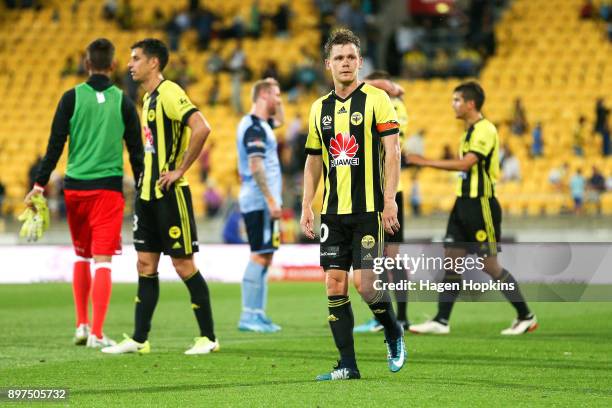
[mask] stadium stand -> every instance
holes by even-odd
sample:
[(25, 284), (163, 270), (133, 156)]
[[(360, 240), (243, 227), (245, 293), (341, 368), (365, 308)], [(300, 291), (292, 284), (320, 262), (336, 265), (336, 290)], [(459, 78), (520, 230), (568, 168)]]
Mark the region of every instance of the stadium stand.
[[(496, 54), (488, 59), (479, 77), (488, 95), (484, 113), (499, 127), (502, 141), (510, 147), (521, 163), (522, 180), (500, 183), (497, 189), (505, 212), (514, 215), (558, 214), (572, 207), (570, 193), (556, 190), (548, 181), (549, 170), (565, 162), (570, 163), (567, 179), (576, 168), (590, 169), (595, 164), (607, 176), (612, 175), (612, 158), (601, 156), (601, 139), (591, 135), (596, 98), (612, 94), (612, 49), (597, 21), (580, 20), (581, 1), (514, 0), (495, 27), (498, 46)], [(134, 10), (133, 30), (125, 31), (115, 22), (102, 18), (102, 1), (88, 0), (74, 2), (44, 1), (42, 10), (3, 10), (0, 15), (0, 154), (0, 181), (6, 186), (5, 213), (18, 214), (22, 209), (21, 201), (28, 188), (28, 169), (38, 156), (43, 155), (54, 110), (62, 93), (83, 79), (74, 75), (60, 76), (68, 56), (78, 60), (80, 53), (93, 38), (104, 36), (115, 42), (121, 72), (125, 72), (130, 45), (138, 39), (150, 36), (165, 38), (165, 31), (152, 29), (153, 10), (158, 7), (167, 17), (175, 12), (175, 3), (159, 0), (136, 0), (131, 2)], [(205, 65), (213, 50), (219, 49), (224, 60), (234, 48), (236, 40), (213, 39), (207, 51), (198, 51), (196, 32), (188, 31), (180, 37), (179, 51), (172, 58), (184, 57), (195, 77), (187, 92), (210, 121), (213, 129), (211, 140), (215, 147), (210, 159), (209, 179), (225, 195), (235, 196), (238, 188), (236, 165), (235, 128), (240, 116), (230, 107), (231, 80), (229, 72), (220, 73), (219, 103), (214, 106), (205, 104), (214, 78), (206, 72)], [(268, 59), (276, 61), (280, 72), (286, 75), (302, 58), (303, 50), (318, 56), (321, 37), (314, 1), (291, 2), (292, 14), (288, 36), (275, 36), (267, 21), (259, 39), (245, 38), (242, 42), (254, 80), (260, 77)], [(455, 79), (400, 80), (406, 91), (405, 99), (410, 117), (409, 134), (425, 128), (426, 156), (440, 157), (445, 145), (456, 146), (461, 122), (454, 120), (450, 106), (450, 93), (459, 81)], [(450, 210), (454, 198), (449, 193), (455, 178), (449, 174), (426, 169), (418, 174), (424, 215)], [(508, 122), (513, 102), (518, 96), (522, 99), (531, 124), (542, 122), (545, 150), (542, 157), (530, 158), (530, 135), (512, 136)], [(249, 9), (238, 0), (206, 2), (221, 19), (220, 24), (230, 24), (237, 14), (248, 20)], [(587, 117), (588, 129), (583, 157), (575, 158), (572, 148), (573, 129), (580, 115)], [(285, 103), (287, 121), (298, 113), (307, 118), (310, 104), (318, 96), (314, 90), (300, 96), (295, 103)], [(203, 195), (206, 187), (198, 175), (199, 169), (194, 165), (188, 176), (193, 189), (195, 210), (198, 215), (205, 214)], [(264, 0), (260, 2), (261, 13), (273, 13), (284, 1)], [(612, 193), (608, 192), (601, 196), (602, 213), (612, 214)], [(242, 86), (242, 103), (248, 106), (250, 82), (245, 80)], [(411, 169), (405, 169), (402, 176), (408, 192), (411, 184)], [(591, 205), (585, 210), (595, 212), (595, 206)], [(66, 165), (63, 157), (59, 169)]]

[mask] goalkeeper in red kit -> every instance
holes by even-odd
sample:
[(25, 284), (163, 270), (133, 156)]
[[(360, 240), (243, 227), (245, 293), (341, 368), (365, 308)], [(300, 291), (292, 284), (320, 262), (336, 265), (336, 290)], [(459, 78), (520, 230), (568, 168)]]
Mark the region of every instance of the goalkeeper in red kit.
[[(53, 120), (47, 150), (36, 176), (36, 183), (25, 199), (31, 214), (47, 209), (42, 195), (51, 173), (56, 166), (69, 135), (67, 168), (64, 183), (64, 191), (68, 222), (76, 255), (73, 272), (73, 291), (76, 313), (76, 325), (75, 344), (98, 348), (116, 344), (103, 334), (103, 326), (111, 294), (111, 257), (121, 253), (121, 229), (123, 220), (124, 200), (122, 191), (123, 179), (123, 144), (126, 144), (135, 180), (139, 180), (143, 167), (144, 151), (141, 136), (139, 118), (133, 102), (118, 88), (111, 83), (110, 77), (115, 67), (113, 44), (105, 38), (94, 40), (87, 48), (85, 64), (89, 74), (88, 80), (67, 91), (61, 98)], [(31, 216), (24, 224), (24, 228), (37, 231), (26, 235), (34, 239), (42, 234), (42, 228), (29, 227), (35, 222)], [(93, 312), (90, 326), (88, 307), (90, 293)], [(93, 257), (94, 274), (92, 283), (90, 265)]]

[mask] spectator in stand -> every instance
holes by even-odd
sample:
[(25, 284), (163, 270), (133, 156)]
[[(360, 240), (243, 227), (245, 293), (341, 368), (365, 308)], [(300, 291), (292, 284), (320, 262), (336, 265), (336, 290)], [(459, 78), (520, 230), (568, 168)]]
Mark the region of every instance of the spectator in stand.
[(541, 122), (537, 122), (532, 132), (532, 142), (531, 149), (532, 157), (536, 158), (543, 156), (543, 133), (542, 126)]
[(562, 192), (564, 187), (564, 182), (566, 175), (567, 177), (569, 167), (568, 163), (563, 163), (561, 166), (552, 168), (549, 174), (548, 178), (549, 182), (557, 192)]
[(206, 183), (208, 179), (208, 175), (210, 170), (210, 160), (212, 151), (215, 145), (216, 144), (212, 141), (205, 145), (199, 157), (200, 171), (200, 178), (203, 183)]
[(289, 30), (289, 19), (291, 15), (291, 10), (288, 2), (283, 2), (279, 7), (277, 11), (271, 18), (272, 21), (276, 29), (276, 35), (279, 37), (287, 37)]
[(153, 12), (153, 15), (151, 19), (150, 25), (152, 29), (157, 30), (163, 30), (166, 24), (166, 19), (163, 11), (160, 7), (156, 7)]
[(223, 203), (223, 199), (221, 195), (211, 180), (208, 180), (207, 186), (203, 197), (206, 207), (206, 216), (210, 218), (217, 215)]
[(280, 76), (277, 65), (276, 61), (271, 59), (268, 59), (266, 63), (265, 67), (261, 75), (261, 78), (273, 78), (280, 82)]
[(249, 20), (247, 24), (247, 34), (251, 37), (258, 39), (261, 35), (262, 24), (262, 20), (263, 20), (260, 8), (259, 0), (254, 0), (251, 4), (249, 15)]
[(602, 152), (603, 156), (608, 156), (610, 153), (610, 134), (609, 121), (610, 109), (605, 106), (604, 98), (598, 98), (596, 102), (595, 114), (594, 132), (599, 134), (602, 138)]
[(208, 95), (207, 104), (212, 107), (217, 105), (219, 101), (220, 91), (220, 81), (218, 76), (213, 77), (213, 82), (210, 89), (209, 90)]
[(107, 0), (104, 2), (103, 9), (103, 18), (108, 21), (114, 20), (115, 19), (117, 15), (118, 7), (117, 0)]
[(225, 63), (220, 54), (220, 48), (218, 47), (211, 51), (211, 53), (206, 63), (206, 71), (210, 74), (216, 75), (222, 71), (225, 67)]
[(213, 33), (213, 24), (217, 18), (215, 14), (208, 8), (205, 7), (200, 9), (194, 13), (194, 26), (196, 30), (198, 38), (198, 46), (200, 50), (204, 51), (208, 49)]
[(590, 179), (589, 180), (589, 188), (590, 188), (600, 193), (603, 193), (606, 189), (605, 184), (606, 182), (604, 176), (596, 166), (592, 166), (592, 174)]
[(585, 180), (582, 174), (581, 169), (577, 169), (575, 175), (571, 178), (570, 183), (570, 190), (574, 204), (574, 213), (577, 215), (581, 214), (583, 206), (585, 193)]
[(450, 57), (447, 51), (441, 48), (437, 49), (434, 57), (431, 62), (430, 67), (427, 74), (428, 77), (435, 77), (446, 78), (450, 75), (451, 67), (451, 62)]
[(514, 135), (522, 136), (528, 129), (528, 124), (527, 117), (521, 98), (516, 98), (515, 101), (512, 112), (510, 123), (511, 130)]
[(606, 191), (611, 192), (612, 192), (612, 172), (606, 179), (605, 185), (606, 187)]
[(246, 55), (242, 47), (242, 41), (238, 40), (234, 49), (226, 65), (231, 73), (231, 84), (232, 88), (231, 95), (231, 104), (237, 114), (242, 114), (243, 110), (241, 98), (241, 89), (243, 78), (245, 75), (247, 68), (247, 64)]
[(427, 69), (428, 62), (427, 57), (421, 50), (416, 49), (406, 53), (402, 58), (403, 71), (403, 75), (409, 78), (420, 78), (424, 77)]
[(414, 217), (419, 217), (421, 214), (421, 199), (420, 188), (418, 180), (417, 172), (412, 173), (412, 180), (411, 191), (410, 202), (412, 213)]
[(606, 181), (603, 175), (596, 166), (592, 166), (592, 174), (588, 181), (589, 201), (594, 202), (596, 206), (598, 213), (601, 213), (601, 194), (606, 191)]
[(599, 8), (599, 14), (602, 20), (604, 21), (611, 22), (612, 20), (612, 0), (601, 0)]
[(594, 18), (595, 12), (595, 8), (592, 0), (584, 0), (584, 2), (581, 6), (579, 15), (581, 20), (588, 20)]
[(595, 113), (594, 132), (601, 134), (608, 120), (610, 112), (610, 109), (605, 106), (604, 98), (598, 98), (596, 102)]
[(303, 123), (301, 113), (297, 112), (294, 118), (288, 123), (286, 132), (286, 136), (285, 138), (290, 147), (294, 144), (297, 139), (299, 134), (303, 132)]
[(461, 78), (477, 76), (476, 75), (482, 63), (482, 58), (480, 54), (476, 51), (470, 48), (464, 47), (459, 50), (454, 60), (454, 75)]
[(411, 154), (424, 155), (424, 150), (425, 148), (424, 143), (425, 129), (420, 129), (408, 138), (405, 143), (404, 151), (406, 155)]
[(74, 60), (73, 56), (68, 56), (66, 59), (60, 75), (61, 75), (62, 78), (69, 76), (76, 75), (77, 73), (78, 67)]
[(454, 154), (452, 149), (450, 145), (449, 144), (445, 144), (443, 148), (442, 159), (443, 160), (450, 160), (455, 158), (455, 154)]
[(581, 115), (578, 120), (576, 127), (574, 128), (573, 137), (573, 145), (574, 155), (582, 157), (584, 154), (584, 146), (586, 126), (586, 120), (585, 116)]
[(237, 203), (233, 203), (231, 206), (225, 219), (222, 235), (223, 235), (223, 242), (227, 244), (241, 244), (246, 243), (242, 237), (244, 234), (244, 230), (245, 230), (241, 214)]
[(117, 17), (120, 28), (124, 30), (132, 30), (134, 27), (134, 10), (131, 4), (131, 0), (123, 0), (122, 6), (118, 9)]
[(4, 185), (0, 180), (0, 216), (1, 218), (4, 214), (3, 207), (4, 209), (4, 203), (6, 195), (6, 190)]
[(518, 158), (514, 155), (510, 148), (506, 148), (505, 156), (501, 166), (502, 172), (502, 180), (507, 181), (520, 181), (521, 177), (520, 166), (520, 162)]

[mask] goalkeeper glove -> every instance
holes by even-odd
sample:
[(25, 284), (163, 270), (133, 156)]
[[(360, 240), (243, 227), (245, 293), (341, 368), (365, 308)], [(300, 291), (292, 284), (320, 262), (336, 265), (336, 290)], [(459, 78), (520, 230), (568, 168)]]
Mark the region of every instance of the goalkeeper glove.
[(44, 232), (48, 229), (50, 222), (49, 211), (44, 196), (40, 195), (34, 195), (32, 198), (32, 203), (33, 207), (28, 207), (17, 219), (24, 222), (19, 233), (20, 237), (25, 238), (29, 242), (36, 241), (41, 238)]
[(49, 229), (50, 223), (50, 216), (46, 198), (41, 194), (35, 194), (31, 199), (33, 205), (35, 210), (36, 214), (40, 216), (42, 224), (42, 231), (44, 232)]

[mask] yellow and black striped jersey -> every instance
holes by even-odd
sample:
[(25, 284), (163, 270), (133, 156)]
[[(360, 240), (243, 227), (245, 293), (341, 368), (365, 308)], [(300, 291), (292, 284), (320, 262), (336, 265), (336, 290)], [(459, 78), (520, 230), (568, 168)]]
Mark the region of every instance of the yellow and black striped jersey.
[(458, 197), (472, 198), (485, 197), (495, 197), (494, 188), (499, 176), (499, 138), (496, 127), (489, 121), (483, 118), (474, 124), (463, 134), (459, 151), (459, 157), (463, 158), (467, 153), (471, 152), (477, 155), (479, 160), (468, 172), (460, 172), (457, 184), (456, 193)]
[[(403, 148), (406, 136), (408, 125), (408, 114), (403, 100), (398, 97), (393, 97), (391, 101), (397, 114), (399, 127), (399, 136), (400, 148)], [(398, 192), (403, 191), (403, 185), (401, 176), (398, 185)]]
[(311, 108), (309, 123), (309, 131), (306, 144), (306, 153), (314, 155), (321, 154), (324, 168), (324, 184), (325, 188), (321, 214), (349, 214), (382, 211), (384, 206), (383, 194), (384, 190), (384, 148), (381, 138), (388, 135), (398, 134), (398, 123), (397, 116), (388, 95), (384, 91), (362, 82), (347, 98), (341, 98), (333, 91), (314, 102)]
[[(163, 80), (151, 94), (146, 93), (143, 99), (142, 123), (145, 140), (145, 147), (144, 170), (140, 198), (147, 201), (163, 197), (163, 192), (157, 185), (161, 172), (174, 170), (180, 164), (189, 143), (190, 135), (190, 128), (186, 125), (189, 118), (197, 109), (180, 86), (171, 81)], [(184, 176), (175, 182), (175, 186), (187, 186), (188, 182)]]

